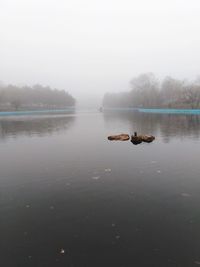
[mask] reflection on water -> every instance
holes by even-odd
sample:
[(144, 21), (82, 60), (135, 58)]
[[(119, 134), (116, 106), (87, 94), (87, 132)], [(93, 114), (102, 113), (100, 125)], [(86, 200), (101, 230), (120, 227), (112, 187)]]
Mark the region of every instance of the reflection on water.
[(200, 136), (200, 115), (184, 115), (178, 114), (180, 115), (166, 114), (151, 114), (136, 112), (125, 112), (127, 111), (120, 112), (112, 111), (104, 112), (104, 119), (107, 124), (113, 123), (113, 121), (127, 123), (129, 124), (130, 133), (134, 133), (136, 131), (143, 134), (152, 134), (157, 136), (160, 135), (166, 143), (173, 137), (179, 138), (190, 137), (197, 140)]
[(68, 129), (73, 123), (75, 119), (75, 116), (71, 115), (54, 115), (48, 116), (41, 115), (37, 116), (28, 116), (24, 117), (20, 116), (3, 118), (0, 118), (0, 139), (4, 139), (11, 136), (15, 137), (20, 136), (29, 136), (38, 135), (42, 136), (49, 135), (53, 134), (53, 133)]
[[(21, 118), (0, 120), (1, 130), (1, 137), (12, 136), (0, 143), (0, 262), (2, 267), (165, 267), (196, 267), (200, 261), (200, 151), (199, 128), (199, 117), (177, 116), (166, 116), (126, 113), (112, 113), (93, 113), (75, 114), (77, 116)], [(143, 143), (137, 146), (133, 146), (130, 141), (124, 142), (111, 142), (106, 138), (110, 134), (120, 133), (124, 131), (131, 133), (135, 131), (152, 134), (158, 136), (155, 142), (149, 144)], [(167, 137), (171, 142), (165, 143)], [(11, 138), (17, 136), (21, 138)]]

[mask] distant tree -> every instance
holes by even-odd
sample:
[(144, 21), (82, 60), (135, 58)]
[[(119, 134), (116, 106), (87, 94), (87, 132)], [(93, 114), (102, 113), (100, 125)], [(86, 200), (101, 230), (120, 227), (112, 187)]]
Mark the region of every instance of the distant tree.
[(158, 82), (153, 73), (149, 72), (150, 73), (145, 73), (141, 74), (138, 76), (132, 79), (130, 83), (131, 83), (131, 86), (132, 90), (148, 90), (153, 89), (158, 87)]
[(0, 105), (1, 111), (5, 107), (17, 110), (17, 109), (24, 108), (61, 108), (67, 107), (75, 105), (75, 100), (70, 94), (63, 90), (52, 89), (47, 86), (45, 87), (41, 85), (37, 84), (32, 87), (27, 86), (21, 87), (10, 85), (4, 86), (0, 86)]
[(157, 79), (155, 77), (153, 73), (144, 73), (132, 79), (130, 83), (131, 83), (131, 87), (132, 89), (130, 93), (131, 98), (134, 106), (143, 107), (154, 107), (160, 104), (159, 91), (159, 83)]
[(11, 103), (12, 107), (16, 110), (18, 110), (20, 108), (21, 104), (20, 100), (18, 99), (14, 99), (16, 100), (12, 100)]
[(183, 92), (182, 96), (182, 100), (184, 104), (185, 103), (189, 105), (192, 109), (196, 109), (200, 107), (200, 85), (191, 85), (187, 87), (186, 87)]
[(196, 80), (191, 83), (184, 80), (178, 80), (168, 76), (164, 79), (160, 85), (153, 73), (145, 73), (136, 77), (131, 80), (131, 91), (129, 92), (110, 94), (105, 94), (103, 101), (103, 105), (109, 107), (132, 107), (157, 108), (161, 107), (176, 108), (200, 108), (200, 76), (198, 76)]
[(183, 94), (184, 85), (184, 81), (182, 81), (172, 78), (169, 76), (167, 76), (163, 81), (161, 87), (161, 94), (162, 104), (165, 105), (172, 105), (173, 103), (177, 103), (181, 98), (182, 92)]

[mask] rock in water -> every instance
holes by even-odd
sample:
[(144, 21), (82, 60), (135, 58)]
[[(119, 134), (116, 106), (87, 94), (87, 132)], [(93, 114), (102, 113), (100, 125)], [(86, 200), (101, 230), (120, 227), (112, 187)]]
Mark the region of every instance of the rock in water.
[(142, 141), (140, 137), (138, 136), (131, 136), (131, 141), (134, 145), (138, 145), (138, 144), (142, 143)]
[(134, 144), (139, 144), (143, 142), (145, 142), (149, 143), (155, 140), (155, 137), (151, 135), (140, 135), (134, 134), (136, 135), (132, 135), (131, 138), (131, 142)]
[(151, 135), (143, 135), (142, 137), (142, 141), (145, 142), (149, 143), (155, 140), (155, 137)]
[(113, 140), (116, 141), (128, 141), (130, 138), (128, 134), (119, 134), (121, 135), (116, 135), (108, 136), (108, 140), (113, 141)]

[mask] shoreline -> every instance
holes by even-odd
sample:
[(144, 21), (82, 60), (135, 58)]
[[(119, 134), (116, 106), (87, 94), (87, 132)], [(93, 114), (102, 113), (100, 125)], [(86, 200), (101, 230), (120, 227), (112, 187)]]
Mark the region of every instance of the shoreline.
[(171, 108), (173, 109), (168, 108), (164, 109), (166, 108), (103, 108), (103, 111), (132, 111), (144, 113), (148, 113), (165, 114), (183, 114), (196, 115), (200, 115), (200, 109), (177, 109)]
[(54, 109), (38, 110), (27, 110), (11, 111), (0, 111), (0, 116), (4, 116), (21, 115), (28, 115), (41, 114), (58, 113), (64, 113), (66, 112), (75, 111), (75, 107), (69, 107), (65, 109)]

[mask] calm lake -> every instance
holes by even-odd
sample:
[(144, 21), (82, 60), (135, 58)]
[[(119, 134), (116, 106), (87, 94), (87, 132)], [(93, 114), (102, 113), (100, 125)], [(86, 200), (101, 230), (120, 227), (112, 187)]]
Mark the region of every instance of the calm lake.
[[(90, 112), (79, 112), (72, 114), (5, 117), (0, 118), (0, 261), (1, 267), (141, 267), (191, 267), (200, 265), (200, 115), (153, 114), (134, 112), (109, 112), (104, 113)], [(133, 134), (135, 130), (142, 134), (154, 134), (157, 140), (150, 144), (133, 145), (130, 141), (124, 142), (107, 141), (107, 135), (123, 133)]]

